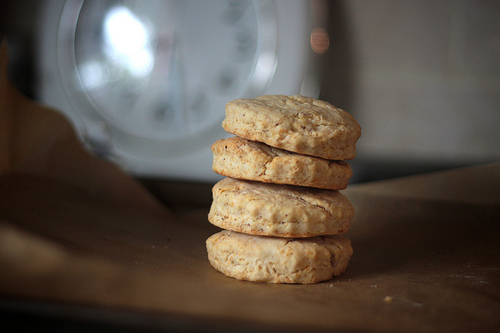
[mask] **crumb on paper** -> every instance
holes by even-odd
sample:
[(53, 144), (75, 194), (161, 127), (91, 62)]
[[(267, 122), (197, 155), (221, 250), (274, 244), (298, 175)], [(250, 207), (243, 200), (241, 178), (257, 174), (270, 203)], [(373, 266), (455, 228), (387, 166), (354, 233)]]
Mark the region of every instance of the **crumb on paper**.
[(391, 303), (393, 301), (393, 297), (391, 296), (387, 296), (384, 298), (384, 302), (387, 303)]

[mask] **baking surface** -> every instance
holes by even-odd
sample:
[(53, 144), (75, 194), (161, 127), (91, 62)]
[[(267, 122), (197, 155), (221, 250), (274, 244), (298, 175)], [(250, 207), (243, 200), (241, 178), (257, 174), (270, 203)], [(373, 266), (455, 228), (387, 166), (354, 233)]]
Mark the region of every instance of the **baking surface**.
[[(500, 225), (500, 163), (381, 182), (353, 185), (343, 192), (355, 205), (356, 215), (347, 237), (351, 239), (354, 253), (346, 273), (334, 279), (313, 285), (274, 285), (238, 281), (224, 276), (213, 269), (207, 261), (205, 239), (219, 230), (207, 221), (208, 207), (174, 212), (165, 207), (138, 182), (111, 165), (87, 154), (80, 146), (68, 124), (52, 111), (33, 104), (16, 93), (2, 75), (0, 79), (0, 268), (0, 294), (3, 306), (25, 302), (90, 308), (98, 312), (117, 311), (126, 314), (185, 320), (194, 329), (213, 327), (256, 327), (292, 329), (341, 329), (345, 331), (492, 331), (500, 329)], [(3, 49), (0, 59), (4, 65), (7, 59)], [(168, 328), (172, 321), (161, 324)]]

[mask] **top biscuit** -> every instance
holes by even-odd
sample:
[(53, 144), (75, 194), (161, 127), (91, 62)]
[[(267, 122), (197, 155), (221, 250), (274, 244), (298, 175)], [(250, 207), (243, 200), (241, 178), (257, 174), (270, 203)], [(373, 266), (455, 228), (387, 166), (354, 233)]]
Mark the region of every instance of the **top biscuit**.
[(271, 146), (298, 153), (320, 157), (331, 160), (350, 160), (356, 156), (356, 142), (361, 135), (361, 128), (355, 119), (348, 113), (326, 102), (303, 96), (266, 95), (252, 99), (239, 99), (229, 102), (226, 106), (226, 116), (221, 126), (228, 132), (246, 139), (265, 143)]

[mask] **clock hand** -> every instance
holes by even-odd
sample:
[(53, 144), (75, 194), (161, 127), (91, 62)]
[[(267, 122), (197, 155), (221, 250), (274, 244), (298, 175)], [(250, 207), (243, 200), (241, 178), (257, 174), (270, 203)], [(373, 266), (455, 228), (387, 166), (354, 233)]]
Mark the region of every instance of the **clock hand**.
[(155, 54), (155, 65), (150, 75), (148, 85), (144, 92), (139, 96), (134, 108), (134, 114), (138, 122), (142, 122), (145, 130), (150, 130), (159, 131), (174, 128), (178, 131), (186, 127), (186, 122), (183, 115), (184, 105), (184, 79), (182, 67), (182, 60), (178, 41), (174, 34), (170, 31), (170, 35), (164, 35), (160, 36), (158, 45)]

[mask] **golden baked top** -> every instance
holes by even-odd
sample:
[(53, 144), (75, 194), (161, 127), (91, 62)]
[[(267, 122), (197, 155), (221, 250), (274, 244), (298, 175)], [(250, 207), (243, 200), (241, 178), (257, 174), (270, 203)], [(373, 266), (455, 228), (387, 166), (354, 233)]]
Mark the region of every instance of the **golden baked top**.
[(350, 114), (343, 110), (334, 106), (327, 102), (299, 95), (290, 96), (280, 95), (268, 95), (250, 99), (239, 99), (229, 102), (226, 106), (226, 116), (222, 124), (223, 128), (228, 132), (246, 139), (265, 143), (271, 146), (303, 154), (316, 156), (332, 160), (354, 159), (356, 152), (356, 143), (361, 134), (361, 127)]

